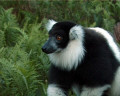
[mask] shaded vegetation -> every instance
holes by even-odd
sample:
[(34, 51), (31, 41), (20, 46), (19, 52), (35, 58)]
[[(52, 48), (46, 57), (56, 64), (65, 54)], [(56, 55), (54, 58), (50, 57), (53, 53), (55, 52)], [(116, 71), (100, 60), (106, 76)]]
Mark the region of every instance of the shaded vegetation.
[(46, 23), (47, 19), (53, 19), (57, 21), (61, 21), (68, 20), (73, 21), (86, 27), (97, 27), (95, 26), (101, 27), (111, 32), (114, 32), (114, 26), (116, 23), (120, 21), (120, 2), (118, 2), (114, 3), (110, 1), (100, 2), (98, 0), (94, 0), (90, 2), (86, 2), (82, 0), (78, 1), (71, 0), (69, 1), (54, 1), (52, 2), (48, 0), (44, 1), (39, 1), (35, 0), (37, 1), (11, 1), (0, 1), (0, 96), (46, 96), (47, 81), (47, 77), (48, 69), (50, 64), (49, 63), (48, 57), (41, 51), (41, 47), (48, 37), (47, 32), (44, 27), (45, 23)]

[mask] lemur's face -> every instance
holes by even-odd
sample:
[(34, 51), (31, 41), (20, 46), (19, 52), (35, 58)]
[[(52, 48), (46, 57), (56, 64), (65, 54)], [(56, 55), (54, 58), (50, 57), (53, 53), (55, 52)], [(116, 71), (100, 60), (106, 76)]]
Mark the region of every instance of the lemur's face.
[(49, 38), (46, 42), (42, 48), (43, 52), (47, 53), (48, 54), (56, 52), (59, 52), (67, 46), (70, 38), (69, 37), (69, 32), (71, 28), (72, 27), (76, 24), (69, 22), (57, 22), (59, 23), (55, 23), (49, 31), (48, 29), (49, 33)]

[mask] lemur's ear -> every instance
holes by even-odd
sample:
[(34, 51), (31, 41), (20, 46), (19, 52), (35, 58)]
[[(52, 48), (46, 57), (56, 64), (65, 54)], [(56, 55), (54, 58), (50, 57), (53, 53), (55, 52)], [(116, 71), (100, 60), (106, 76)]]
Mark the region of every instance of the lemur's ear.
[(57, 22), (53, 20), (48, 20), (47, 25), (46, 23), (46, 28), (49, 32), (50, 31), (54, 24), (58, 23)]
[(84, 31), (82, 27), (83, 26), (77, 25), (75, 26), (70, 29), (70, 33), (69, 34), (71, 40), (76, 39), (82, 39), (84, 35), (84, 32), (82, 31)]

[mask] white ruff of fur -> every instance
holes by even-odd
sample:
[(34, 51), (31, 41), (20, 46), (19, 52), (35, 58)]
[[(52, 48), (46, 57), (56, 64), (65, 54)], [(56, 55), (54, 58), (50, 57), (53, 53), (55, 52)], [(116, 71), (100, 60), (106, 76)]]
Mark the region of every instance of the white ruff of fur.
[(84, 56), (85, 52), (84, 45), (83, 47), (84, 32), (81, 26), (75, 26), (71, 28), (70, 32), (69, 36), (70, 34), (70, 39), (71, 39), (68, 44), (67, 47), (60, 52), (59, 53), (55, 53), (49, 54), (50, 61), (56, 66), (58, 67), (69, 71), (74, 68), (75, 69), (76, 69), (78, 65), (82, 60)]
[(111, 35), (105, 30), (101, 28), (97, 28), (99, 27), (95, 28), (89, 28), (92, 29), (104, 36), (104, 37), (107, 41), (107, 42), (113, 53), (117, 60), (120, 62), (120, 51), (118, 47), (115, 43)]
[(47, 24), (46, 23), (46, 27), (47, 31), (50, 31), (54, 24), (58, 23), (57, 22), (53, 20), (49, 20)]

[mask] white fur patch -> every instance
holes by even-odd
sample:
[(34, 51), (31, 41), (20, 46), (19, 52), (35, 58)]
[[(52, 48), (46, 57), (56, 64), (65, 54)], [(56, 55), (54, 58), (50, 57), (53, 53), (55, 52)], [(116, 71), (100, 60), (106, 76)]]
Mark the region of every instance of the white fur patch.
[(46, 28), (49, 32), (50, 31), (54, 24), (58, 23), (57, 22), (53, 20), (48, 20), (48, 23), (46, 24)]
[(110, 96), (120, 96), (120, 67), (119, 67), (115, 75), (115, 78), (112, 84), (111, 89)]
[(109, 88), (110, 88), (110, 85), (106, 85), (102, 87), (97, 87), (93, 88), (83, 87), (83, 89), (81, 90), (83, 90), (80, 96), (102, 96), (103, 92)]
[(63, 93), (65, 92), (61, 89), (55, 84), (50, 84), (48, 87), (47, 92), (47, 96), (67, 96)]
[(73, 27), (70, 29), (70, 31), (69, 35), (71, 40), (75, 39), (79, 39), (83, 41), (84, 35), (83, 31), (82, 26), (79, 26), (77, 25)]
[(74, 31), (78, 38), (74, 39), (75, 40), (70, 40), (66, 48), (61, 51), (62, 52), (57, 53), (53, 53), (48, 55), (50, 59), (50, 60), (52, 63), (60, 68), (68, 70), (68, 71), (72, 69), (72, 68), (76, 69), (78, 65), (82, 60), (85, 54), (85, 50), (83, 45), (84, 33), (82, 29), (80, 28), (82, 27), (76, 26), (72, 28), (71, 27), (70, 33), (70, 37), (72, 33), (73, 34), (75, 34), (71, 31)]
[(89, 28), (92, 29), (101, 34), (105, 37), (103, 38), (106, 38), (107, 42), (113, 53), (117, 60), (120, 62), (120, 51), (118, 47), (115, 43), (111, 35), (105, 30), (101, 28), (97, 28), (99, 27), (95, 28)]

